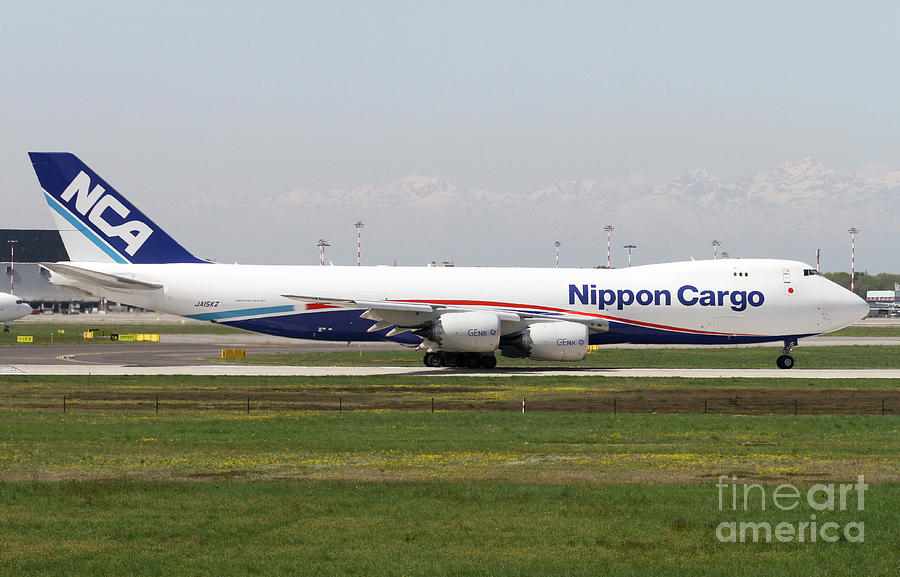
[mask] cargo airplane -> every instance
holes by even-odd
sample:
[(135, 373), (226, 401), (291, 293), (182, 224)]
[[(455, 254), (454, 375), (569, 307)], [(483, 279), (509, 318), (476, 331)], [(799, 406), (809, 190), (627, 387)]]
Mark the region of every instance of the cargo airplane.
[(784, 260), (731, 259), (648, 265), (616, 270), (573, 269), (350, 266), (269, 266), (213, 263), (192, 255), (81, 161), (71, 153), (30, 153), (30, 158), (72, 262), (44, 263), (54, 284), (126, 304), (271, 335), (335, 341), (389, 340), (422, 349), (426, 366), (495, 367), (497, 350), (504, 356), (573, 362), (584, 358), (590, 344), (627, 343), (722, 345), (743, 343), (784, 342), (776, 366), (787, 370), (795, 364), (791, 351), (798, 338), (834, 331), (866, 316), (869, 306), (858, 296), (829, 281), (806, 263)]

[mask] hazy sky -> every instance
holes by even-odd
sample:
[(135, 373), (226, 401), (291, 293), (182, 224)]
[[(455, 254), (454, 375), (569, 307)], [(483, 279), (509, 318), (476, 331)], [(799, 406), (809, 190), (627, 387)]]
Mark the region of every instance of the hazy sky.
[(187, 198), (196, 196), (273, 195), (296, 189), (323, 191), (389, 182), (413, 174), (444, 177), (462, 185), (525, 193), (565, 180), (585, 179), (662, 184), (698, 166), (728, 179), (809, 156), (842, 171), (877, 174), (900, 169), (900, 4), (893, 2), (362, 2), (147, 2), (37, 2), (8, 2), (0, 15), (0, 63), (5, 77), (0, 94), (0, 194), (6, 214), (2, 228), (48, 227), (50, 223), (25, 153), (30, 150), (72, 150), (112, 183), (129, 182), (126, 195), (179, 238), (240, 236), (231, 223), (173, 218)]

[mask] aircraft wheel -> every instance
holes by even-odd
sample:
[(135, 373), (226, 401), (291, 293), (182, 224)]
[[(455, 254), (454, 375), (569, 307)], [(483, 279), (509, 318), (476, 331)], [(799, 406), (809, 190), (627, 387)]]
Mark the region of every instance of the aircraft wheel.
[(481, 360), (482, 366), (487, 369), (495, 368), (497, 364), (497, 360), (495, 356), (490, 355), (488, 356), (483, 356)]
[(791, 369), (794, 365), (794, 358), (790, 355), (784, 355), (778, 356), (776, 363), (779, 369)]
[(423, 359), (424, 364), (428, 367), (435, 368), (443, 366), (443, 359), (441, 353), (426, 353)]
[(477, 354), (470, 354), (465, 357), (464, 361), (466, 368), (473, 369), (482, 368), (482, 360), (481, 355)]

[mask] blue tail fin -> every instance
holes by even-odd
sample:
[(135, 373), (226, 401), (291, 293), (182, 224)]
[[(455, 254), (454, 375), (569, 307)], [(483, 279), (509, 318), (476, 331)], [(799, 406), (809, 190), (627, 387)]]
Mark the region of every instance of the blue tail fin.
[(67, 250), (71, 261), (134, 263), (171, 263), (206, 262), (193, 256), (74, 155), (70, 153), (31, 153), (30, 158)]

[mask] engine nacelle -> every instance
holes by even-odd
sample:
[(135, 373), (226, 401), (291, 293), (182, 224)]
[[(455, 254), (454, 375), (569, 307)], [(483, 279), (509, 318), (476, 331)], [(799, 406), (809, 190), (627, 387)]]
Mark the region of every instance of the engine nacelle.
[(427, 338), (439, 344), (442, 350), (452, 352), (492, 352), (498, 348), (500, 336), (500, 320), (498, 316), (489, 312), (473, 311), (458, 313), (446, 313), (437, 318)]
[(537, 360), (579, 361), (585, 358), (588, 348), (588, 326), (578, 323), (563, 321), (536, 323), (529, 325), (521, 335), (511, 341), (504, 341), (502, 352), (503, 356), (526, 357)]

